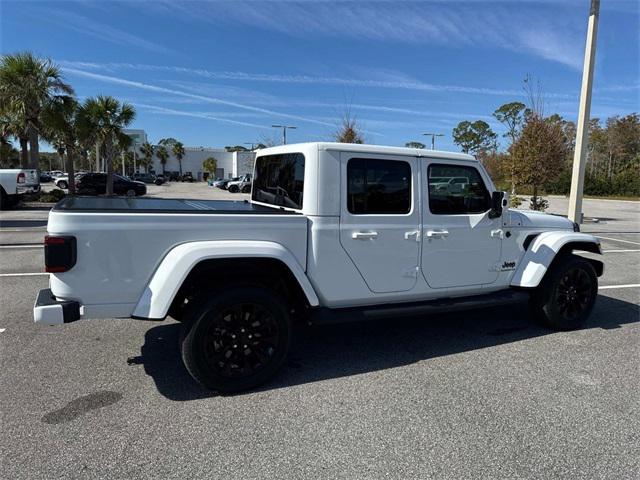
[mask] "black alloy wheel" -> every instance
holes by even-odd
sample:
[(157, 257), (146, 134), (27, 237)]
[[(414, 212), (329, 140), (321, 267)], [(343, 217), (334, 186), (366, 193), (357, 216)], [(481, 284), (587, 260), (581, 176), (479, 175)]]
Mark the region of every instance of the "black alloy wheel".
[(185, 313), (181, 334), (180, 345), (184, 364), (191, 375), (206, 388), (224, 393), (230, 393), (250, 389), (265, 382), (275, 375), (285, 360), (288, 352), (291, 334), (289, 311), (284, 301), (275, 293), (265, 287), (253, 286), (224, 287), (216, 296), (205, 295), (190, 302), (195, 306)]
[(208, 366), (223, 378), (235, 378), (253, 375), (269, 364), (275, 354), (279, 341), (279, 333), (277, 324), (272, 313), (259, 304), (249, 303), (239, 303), (229, 307), (214, 316), (205, 334), (205, 355)]
[(544, 324), (552, 328), (562, 330), (571, 330), (579, 328), (585, 323), (594, 306), (598, 291), (598, 282), (595, 269), (588, 259), (572, 254), (566, 254), (556, 259), (538, 287), (532, 294), (530, 304), (533, 315)]
[(589, 276), (585, 270), (580, 268), (572, 268), (565, 273), (560, 280), (556, 288), (555, 297), (559, 313), (566, 319), (570, 321), (583, 314), (588, 307), (592, 294), (593, 285)]

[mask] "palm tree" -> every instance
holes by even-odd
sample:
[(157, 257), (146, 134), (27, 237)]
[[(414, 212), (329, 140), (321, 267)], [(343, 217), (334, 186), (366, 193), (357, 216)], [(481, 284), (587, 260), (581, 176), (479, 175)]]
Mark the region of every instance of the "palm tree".
[(133, 139), (128, 135), (122, 132), (121, 134), (117, 136), (115, 147), (116, 152), (116, 156), (120, 156), (123, 161), (127, 152), (128, 153), (130, 149), (133, 144)]
[(156, 148), (155, 153), (155, 154), (158, 158), (159, 159), (162, 166), (163, 175), (165, 175), (165, 167), (169, 154), (165, 146), (161, 145)]
[(0, 110), (4, 112), (10, 112), (20, 118), (29, 141), (29, 168), (38, 168), (39, 160), (39, 132), (41, 128), (40, 114), (52, 103), (74, 94), (71, 86), (63, 82), (60, 69), (48, 59), (40, 59), (28, 51), (22, 53), (3, 55), (0, 61)]
[(0, 127), (2, 138), (5, 139), (12, 137), (16, 138), (19, 142), (20, 146), (20, 159), (22, 168), (26, 168), (29, 166), (28, 149), (28, 137), (22, 118), (14, 113), (9, 111), (3, 111), (0, 117)]
[[(57, 150), (61, 158), (63, 170), (66, 170), (68, 174), (68, 188), (71, 195), (75, 194), (75, 173), (74, 164), (76, 152), (81, 149), (78, 132), (79, 108), (79, 104), (74, 98), (68, 98), (61, 102), (52, 103), (42, 114), (43, 137), (50, 141)], [(66, 152), (66, 167), (65, 169), (64, 155)]]
[(145, 142), (140, 146), (140, 151), (142, 156), (141, 158), (142, 162), (145, 167), (146, 171), (149, 172), (149, 167), (152, 163), (154, 154), (154, 148), (149, 142)]
[(178, 141), (173, 144), (172, 148), (172, 152), (178, 161), (179, 165), (179, 170), (181, 177), (182, 175), (182, 166), (181, 162), (183, 157), (184, 157), (185, 153), (184, 145), (180, 142)]
[(89, 97), (81, 107), (78, 114), (78, 128), (81, 138), (92, 138), (104, 151), (107, 175), (107, 186), (106, 191), (107, 195), (113, 195), (113, 162), (116, 144), (124, 136), (123, 129), (131, 123), (135, 117), (135, 109), (127, 103), (121, 103), (115, 98), (108, 96)]

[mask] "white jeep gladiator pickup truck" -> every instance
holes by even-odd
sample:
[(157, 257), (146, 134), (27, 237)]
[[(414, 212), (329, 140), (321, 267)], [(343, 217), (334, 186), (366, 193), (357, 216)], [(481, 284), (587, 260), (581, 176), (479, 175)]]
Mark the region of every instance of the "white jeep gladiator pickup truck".
[(391, 147), (327, 143), (306, 143), (263, 149), (257, 154), (250, 202), (137, 198), (80, 197), (62, 199), (50, 212), (45, 247), (46, 270), (50, 272), (50, 288), (40, 292), (34, 307), (35, 322), (54, 326), (82, 319), (125, 317), (148, 320), (164, 320), (168, 315), (182, 322), (180, 346), (184, 363), (194, 378), (206, 387), (223, 392), (235, 392), (253, 387), (273, 377), (286, 359), (294, 321), (317, 323), (417, 315), (528, 300), (535, 316), (551, 327), (564, 330), (580, 327), (593, 308), (604, 265), (600, 261), (575, 255), (574, 251), (600, 252), (599, 242), (564, 217), (508, 209), (506, 194), (496, 190), (482, 165), (472, 155)]
[(27, 193), (34, 193), (40, 191), (40, 184), (38, 171), (34, 169), (0, 169), (0, 210), (4, 210), (17, 204), (22, 196)]

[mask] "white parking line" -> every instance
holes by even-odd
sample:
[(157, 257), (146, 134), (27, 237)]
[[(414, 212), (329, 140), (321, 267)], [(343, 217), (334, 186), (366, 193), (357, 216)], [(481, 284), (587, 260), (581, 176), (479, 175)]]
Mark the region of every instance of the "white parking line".
[(26, 244), (24, 245), (0, 245), (0, 249), (15, 249), (34, 248), (43, 248), (42, 244), (33, 245)]
[(0, 277), (11, 277), (30, 276), (37, 276), (50, 275), (49, 273), (45, 272), (32, 272), (28, 273), (6, 273), (0, 274)]
[(623, 285), (613, 285), (603, 286), (599, 286), (599, 290), (612, 289), (631, 288), (633, 288), (640, 287), (640, 284), (627, 284)]
[(615, 241), (619, 242), (632, 244), (636, 245), (640, 245), (640, 242), (636, 242), (627, 240), (613, 238), (607, 237), (597, 236), (596, 234), (596, 238), (604, 239), (606, 240)]
[(602, 253), (619, 253), (636, 252), (640, 252), (640, 249), (621, 249), (619, 250), (603, 250)]

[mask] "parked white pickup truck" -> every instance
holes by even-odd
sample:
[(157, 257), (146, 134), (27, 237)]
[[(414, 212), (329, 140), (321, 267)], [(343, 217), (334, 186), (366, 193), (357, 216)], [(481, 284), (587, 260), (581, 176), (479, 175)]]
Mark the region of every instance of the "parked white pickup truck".
[(34, 193), (40, 190), (39, 174), (37, 170), (33, 169), (0, 169), (0, 210), (6, 209), (17, 204), (22, 196), (27, 193)]
[[(600, 243), (564, 217), (507, 209), (506, 193), (498, 192), (481, 164), (470, 155), (403, 148), (327, 143), (307, 143), (268, 148), (257, 153), (250, 202), (154, 199), (150, 198), (66, 198), (50, 212), (45, 247), (46, 270), (51, 272), (50, 289), (41, 290), (34, 308), (35, 322), (51, 325), (72, 322), (82, 318), (129, 317), (148, 320), (164, 320), (168, 315), (183, 322), (180, 343), (184, 364), (195, 379), (208, 388), (228, 393), (254, 387), (272, 377), (283, 364), (289, 348), (293, 321), (317, 323), (415, 315), (500, 304), (529, 299), (534, 315), (554, 329), (580, 328), (593, 308), (604, 263), (575, 255), (576, 249), (600, 254)], [(467, 179), (456, 189), (431, 188), (429, 178)]]

